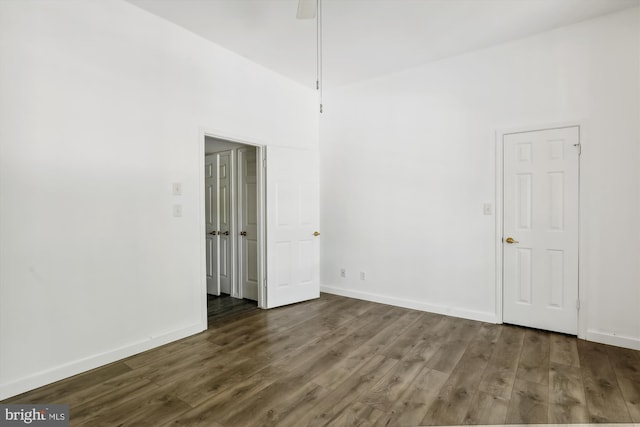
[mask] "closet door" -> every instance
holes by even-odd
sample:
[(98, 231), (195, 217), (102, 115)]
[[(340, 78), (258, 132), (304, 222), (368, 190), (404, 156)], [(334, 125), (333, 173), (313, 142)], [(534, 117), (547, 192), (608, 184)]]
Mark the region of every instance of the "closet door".
[(217, 178), (218, 172), (218, 156), (214, 154), (205, 156), (205, 212), (206, 234), (206, 273), (207, 293), (214, 295), (220, 295), (219, 266), (218, 220), (218, 182)]
[(239, 261), (239, 272), (238, 276), (240, 284), (242, 298), (258, 300), (258, 206), (256, 154), (255, 147), (238, 149), (238, 215), (239, 243), (238, 247)]
[(218, 154), (218, 217), (219, 229), (218, 233), (219, 241), (219, 271), (220, 291), (229, 294), (233, 296), (237, 296), (233, 289), (233, 267), (234, 235), (232, 219), (233, 217), (233, 209), (232, 205), (233, 197), (232, 191), (233, 161), (233, 151), (226, 151)]

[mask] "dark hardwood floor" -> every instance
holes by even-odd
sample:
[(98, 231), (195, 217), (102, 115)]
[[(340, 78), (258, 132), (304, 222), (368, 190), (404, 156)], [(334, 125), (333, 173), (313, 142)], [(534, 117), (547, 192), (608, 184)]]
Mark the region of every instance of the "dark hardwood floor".
[(209, 294), (207, 302), (208, 320), (209, 327), (213, 326), (216, 322), (222, 321), (229, 322), (233, 322), (237, 317), (254, 310), (258, 310), (257, 303), (249, 300), (233, 298), (226, 294), (221, 294), (221, 296), (215, 296)]
[(2, 403), (68, 403), (71, 407), (71, 426), (354, 426), (551, 423), (640, 423), (640, 352), (578, 340), (574, 337), (506, 325), (493, 325), (324, 294), (317, 300), (272, 310), (260, 310), (237, 301), (214, 300), (212, 304), (227, 305), (227, 315), (213, 314), (206, 332), (18, 396)]

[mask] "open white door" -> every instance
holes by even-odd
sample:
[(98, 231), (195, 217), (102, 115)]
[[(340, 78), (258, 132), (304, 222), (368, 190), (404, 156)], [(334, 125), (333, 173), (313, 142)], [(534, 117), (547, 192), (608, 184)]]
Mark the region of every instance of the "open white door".
[(579, 127), (561, 128), (504, 135), (504, 185), (503, 262), (504, 322), (576, 335), (577, 333), (578, 268), (578, 223)]
[(267, 147), (266, 185), (267, 231), (267, 294), (266, 309), (308, 300), (319, 297), (319, 186), (317, 153), (313, 151), (274, 147)]

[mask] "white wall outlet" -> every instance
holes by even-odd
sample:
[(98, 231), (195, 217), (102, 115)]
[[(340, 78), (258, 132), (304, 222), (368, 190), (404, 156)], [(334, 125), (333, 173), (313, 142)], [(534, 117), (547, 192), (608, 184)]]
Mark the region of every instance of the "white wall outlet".
[(174, 204), (176, 205), (173, 205), (173, 217), (182, 217), (182, 205), (178, 204)]
[(172, 183), (172, 195), (177, 196), (182, 195), (182, 184), (178, 182), (174, 183)]
[(486, 215), (492, 215), (493, 212), (492, 205), (491, 203), (485, 203), (483, 206), (483, 214)]
[(364, 281), (365, 279), (365, 272), (360, 272), (360, 280)]
[(341, 268), (340, 271), (340, 277), (345, 278), (346, 278), (346, 270), (345, 268)]

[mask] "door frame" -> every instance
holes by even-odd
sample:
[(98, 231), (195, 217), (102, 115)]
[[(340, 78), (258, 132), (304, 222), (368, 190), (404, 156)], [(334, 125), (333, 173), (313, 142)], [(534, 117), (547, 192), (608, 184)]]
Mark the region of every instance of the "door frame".
[(206, 128), (200, 128), (197, 147), (198, 153), (198, 177), (197, 190), (200, 250), (201, 305), (201, 319), (206, 330), (207, 320), (206, 260), (206, 236), (205, 213), (205, 191), (204, 187), (205, 167), (205, 138), (209, 137), (250, 146), (256, 147), (257, 179), (258, 198), (257, 202), (258, 240), (258, 264), (257, 268), (258, 284), (258, 299), (257, 304), (259, 308), (266, 308), (266, 289), (264, 285), (266, 278), (266, 199), (265, 160), (264, 162), (266, 144), (242, 136), (232, 135), (216, 129)]
[(586, 339), (586, 311), (588, 301), (586, 291), (583, 262), (584, 244), (582, 225), (586, 215), (583, 206), (583, 196), (585, 190), (582, 178), (582, 170), (584, 166), (581, 158), (584, 151), (588, 126), (585, 120), (574, 120), (572, 121), (536, 125), (501, 128), (495, 130), (495, 250), (495, 262), (496, 292), (495, 296), (496, 308), (496, 319), (498, 323), (503, 324), (503, 292), (504, 288), (503, 267), (503, 252), (504, 246), (502, 241), (504, 196), (503, 192), (504, 178), (504, 136), (510, 134), (549, 130), (571, 127), (578, 127), (579, 144), (582, 152), (578, 159), (578, 297), (581, 305), (577, 311), (578, 323), (577, 334), (578, 338)]

